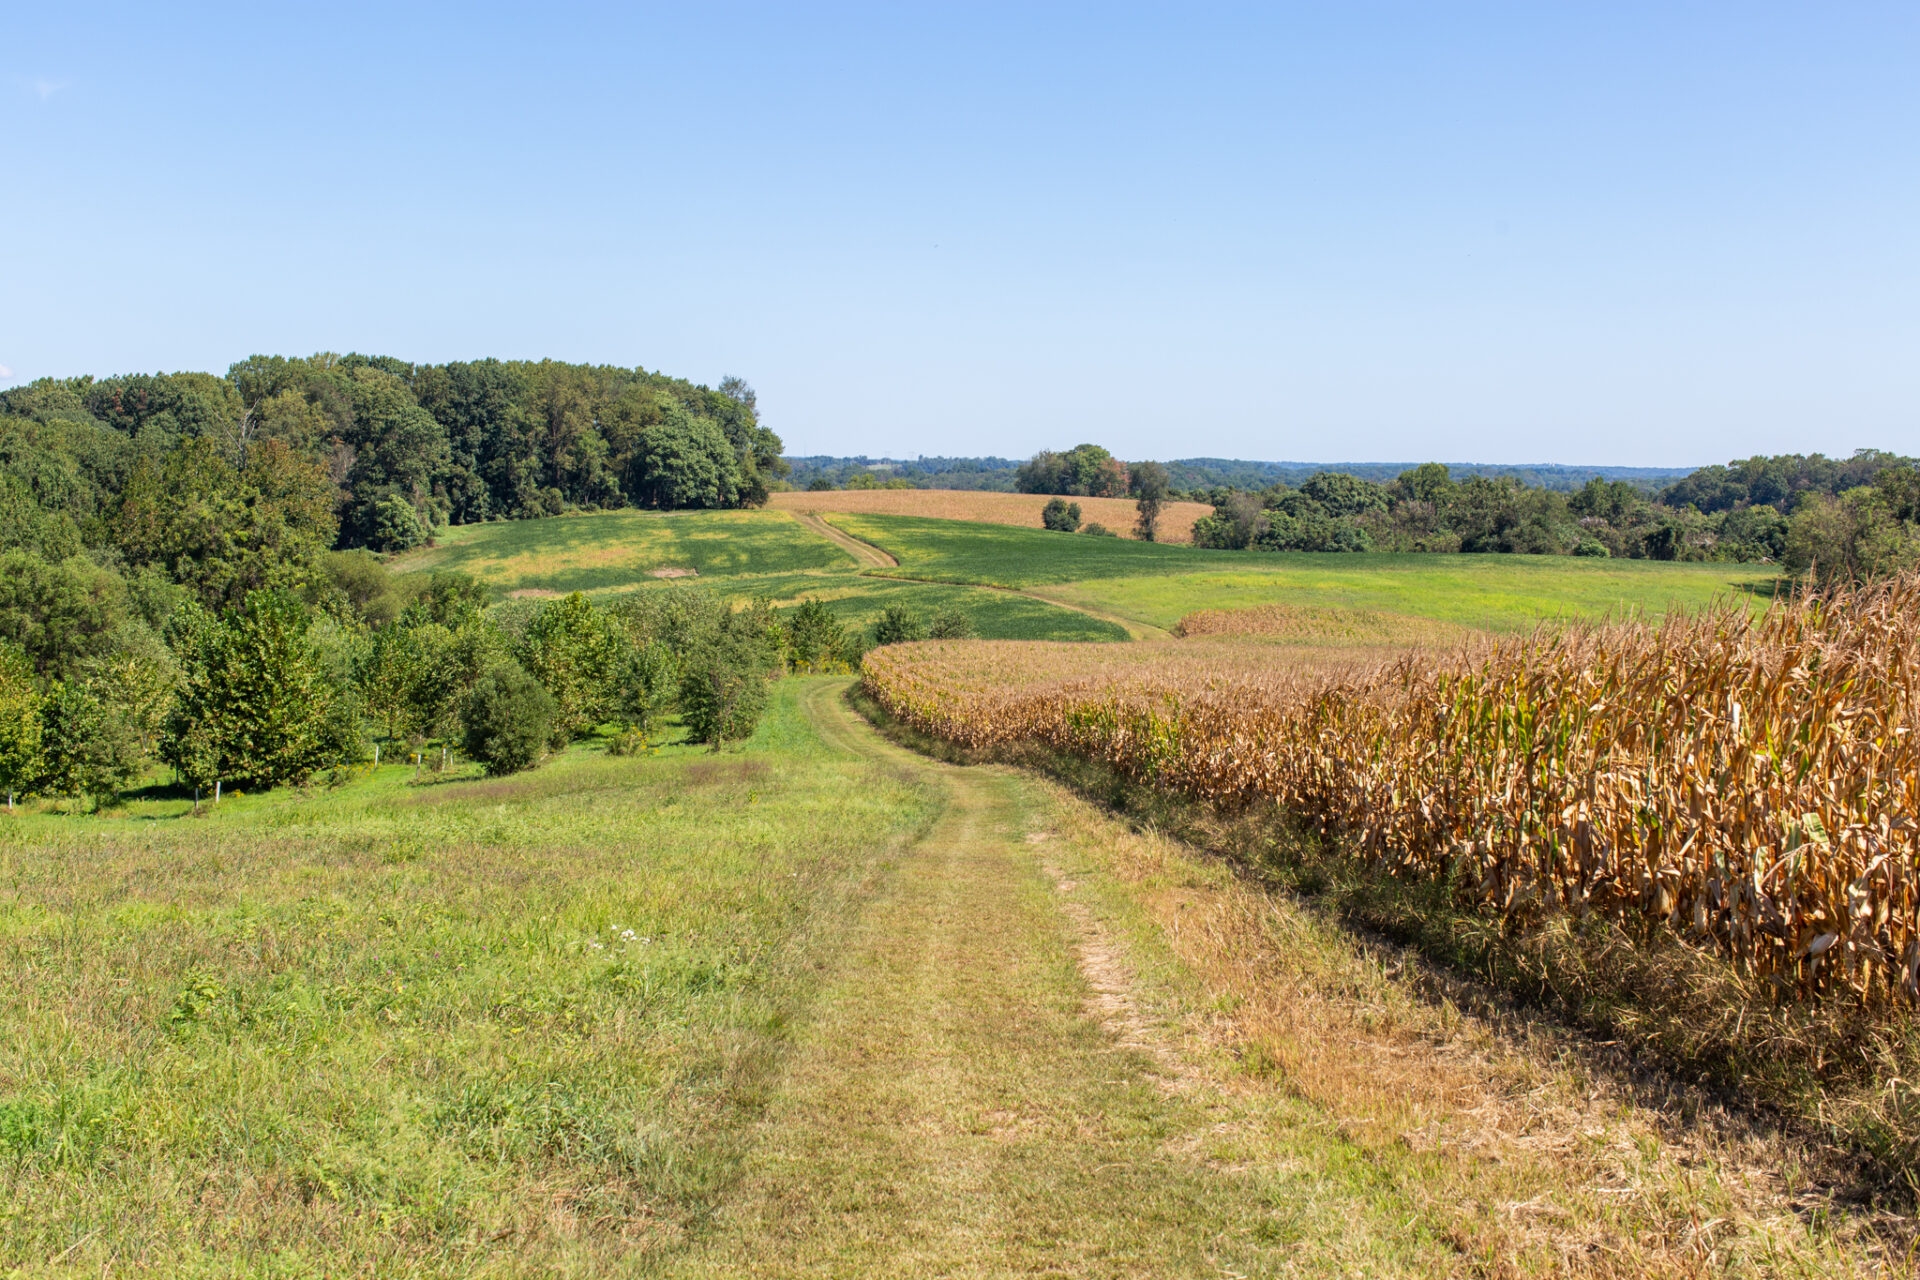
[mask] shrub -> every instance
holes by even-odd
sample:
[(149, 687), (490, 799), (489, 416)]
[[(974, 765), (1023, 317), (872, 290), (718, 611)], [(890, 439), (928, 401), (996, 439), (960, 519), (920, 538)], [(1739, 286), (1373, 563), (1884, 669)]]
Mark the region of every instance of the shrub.
[(785, 621), (789, 659), (794, 670), (809, 673), (823, 673), (847, 669), (848, 664), (848, 631), (827, 605), (815, 598), (809, 596)]
[(949, 608), (938, 611), (933, 615), (928, 628), (928, 638), (944, 640), (971, 639), (977, 635), (970, 617), (964, 612), (956, 608)]
[(723, 632), (697, 650), (685, 664), (679, 690), (683, 721), (693, 741), (710, 744), (717, 752), (726, 741), (744, 740), (753, 733), (766, 706), (769, 663), (759, 638), (735, 628)]
[(485, 766), (489, 774), (500, 775), (526, 770), (538, 762), (550, 736), (557, 711), (554, 699), (540, 683), (516, 663), (498, 665), (482, 675), (468, 695), (462, 708), (463, 748), (467, 755)]
[(646, 751), (649, 745), (646, 733), (638, 727), (630, 725), (619, 729), (607, 742), (607, 754), (618, 757), (636, 756)]
[(1118, 537), (1119, 535), (1098, 522), (1090, 522), (1080, 531), (1084, 534), (1097, 537)]
[(1071, 533), (1077, 531), (1081, 524), (1081, 506), (1077, 503), (1068, 503), (1062, 498), (1055, 497), (1042, 508), (1042, 524), (1047, 530)]
[(874, 644), (878, 646), (922, 640), (927, 638), (927, 629), (920, 619), (902, 605), (888, 606), (872, 625), (871, 632)]

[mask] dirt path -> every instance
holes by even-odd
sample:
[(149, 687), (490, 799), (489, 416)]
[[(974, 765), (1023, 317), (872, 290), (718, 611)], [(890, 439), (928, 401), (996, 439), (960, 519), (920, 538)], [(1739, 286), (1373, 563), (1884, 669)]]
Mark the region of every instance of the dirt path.
[[(990, 1275), (1161, 1276), (1272, 1274), (1276, 1241), (1260, 1235), (1275, 1200), (1303, 1200), (1299, 1185), (1315, 1176), (1299, 1163), (1242, 1165), (1216, 1158), (1211, 1138), (1239, 1120), (1230, 1099), (1196, 1087), (1189, 1068), (1133, 993), (1123, 962), (1091, 913), (1062, 907), (1079, 886), (1047, 873), (1057, 849), (1043, 828), (1049, 806), (1042, 787), (1013, 771), (936, 765), (885, 743), (849, 715), (835, 685), (824, 685), (810, 705), (823, 737), (838, 748), (882, 757), (947, 789), (950, 808), (869, 912), (796, 1049), (736, 1196), (686, 1275), (986, 1276)], [(1391, 1240), (1406, 1216), (1364, 1203), (1343, 1205), (1338, 1253), (1412, 1261), (1423, 1245)], [(1316, 1138), (1313, 1166), (1328, 1163), (1338, 1138)]]
[(898, 560), (888, 553), (830, 525), (814, 512), (790, 511), (790, 515), (805, 528), (830, 540), (853, 556), (864, 565), (889, 568), (898, 566)]
[(1708, 1141), (1665, 1147), (1672, 1134), (1564, 1063), (1523, 1061), (1454, 1010), (1426, 1017), (1364, 953), (1169, 842), (1131, 832), (1051, 785), (1009, 768), (940, 765), (884, 741), (843, 703), (843, 683), (822, 681), (807, 692), (807, 711), (828, 748), (877, 758), (946, 792), (947, 811), (867, 910), (794, 1046), (738, 1185), (697, 1248), (670, 1269), (697, 1276), (1127, 1276), (1643, 1274), (1861, 1274), (1869, 1265), (1831, 1236), (1812, 1233), (1765, 1177)]

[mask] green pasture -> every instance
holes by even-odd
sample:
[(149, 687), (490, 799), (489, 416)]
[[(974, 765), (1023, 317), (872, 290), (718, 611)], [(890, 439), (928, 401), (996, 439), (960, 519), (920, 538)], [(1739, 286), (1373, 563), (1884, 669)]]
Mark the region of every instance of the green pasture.
[[(512, 1259), (515, 1274), (580, 1274), (681, 1242), (730, 1182), (770, 1082), (771, 1063), (855, 901), (939, 809), (938, 793), (901, 771), (823, 747), (799, 707), (810, 681), (782, 680), (757, 738), (721, 758), (683, 746), (617, 759), (586, 743), (524, 777), (439, 781), (393, 766), (339, 789), (230, 798), (196, 819), (182, 800), (139, 800), (117, 816), (19, 815), (0, 824), (0, 1142), (0, 1274), (67, 1258), (88, 1271), (183, 1275), (470, 1274), (486, 1260)], [(648, 1226), (631, 1240), (591, 1225), (606, 1220)]]
[(857, 562), (828, 540), (803, 530), (787, 513), (771, 511), (653, 512), (623, 510), (534, 520), (496, 522), (452, 527), (441, 532), (437, 545), (398, 557), (392, 567), (401, 571), (452, 569), (472, 574), (503, 595), (522, 589), (595, 592), (658, 580), (652, 575), (659, 570), (694, 569), (700, 578), (809, 571), (852, 572)]
[[(899, 568), (869, 569), (782, 511), (664, 513), (623, 511), (458, 527), (445, 532), (439, 545), (395, 558), (400, 572), (452, 568), (474, 574), (503, 598), (515, 592), (581, 590), (601, 598), (632, 590), (708, 590), (738, 601), (764, 596), (785, 607), (818, 596), (851, 625), (865, 625), (887, 606), (901, 604), (926, 616), (939, 608), (961, 608), (985, 639), (1125, 640), (1125, 628), (1079, 610), (1108, 614), (1150, 627), (1169, 628), (1193, 611), (1279, 603), (1361, 609), (1502, 631), (1525, 629), (1542, 620), (1698, 609), (1719, 598), (1764, 602), (1777, 579), (1773, 567), (1499, 555), (1357, 555), (1227, 552), (965, 522), (877, 515), (837, 514), (834, 525), (895, 555)], [(664, 579), (653, 575), (662, 569), (694, 569), (697, 577)]]
[(1044, 586), (1093, 578), (1186, 573), (1206, 569), (1243, 553), (1208, 551), (1189, 547), (978, 523), (895, 516), (837, 513), (823, 517), (831, 524), (894, 555), (901, 567), (872, 571), (879, 574), (958, 583), (983, 583), (1022, 588)]
[[(925, 617), (945, 607), (964, 610), (982, 638), (1107, 641), (1127, 639), (1124, 627), (1009, 591), (974, 586), (926, 584), (862, 574), (854, 558), (783, 511), (663, 512), (617, 511), (535, 520), (459, 526), (443, 532), (439, 545), (396, 557), (391, 566), (402, 573), (456, 568), (482, 580), (501, 598), (523, 591), (585, 592), (603, 600), (630, 590), (707, 590), (737, 602), (765, 596), (784, 608), (812, 596), (828, 604), (848, 625), (865, 626), (889, 605), (903, 605)], [(654, 570), (694, 568), (698, 576), (662, 579)]]
[(1770, 596), (1776, 572), (1772, 567), (1732, 564), (1682, 564), (1505, 555), (1327, 555), (1286, 553), (1248, 556), (1252, 564), (1192, 573), (1083, 580), (1046, 589), (1050, 597), (1169, 629), (1191, 612), (1279, 603), (1353, 608), (1427, 618), (1495, 631), (1527, 630), (1545, 619), (1589, 619), (1636, 614), (1658, 617), (1673, 609), (1694, 610), (1723, 599), (1762, 605)]
[(1699, 609), (1720, 598), (1759, 603), (1770, 596), (1778, 571), (1767, 565), (1681, 563), (1511, 555), (1333, 554), (1212, 551), (1013, 528), (888, 516), (834, 515), (833, 524), (894, 554), (901, 566), (874, 573), (1037, 590), (1052, 599), (1168, 629), (1192, 611), (1279, 603), (1357, 608), (1413, 616), (1502, 631), (1527, 628), (1546, 618), (1597, 618), (1634, 612), (1658, 617), (1671, 609)]

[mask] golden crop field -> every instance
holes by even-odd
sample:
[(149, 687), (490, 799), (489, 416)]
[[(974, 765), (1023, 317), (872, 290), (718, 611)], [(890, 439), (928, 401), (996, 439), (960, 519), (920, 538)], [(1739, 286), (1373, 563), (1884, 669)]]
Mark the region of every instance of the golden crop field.
[[(816, 514), (845, 513), (899, 515), (1042, 528), (1041, 509), (1052, 499), (1048, 495), (929, 489), (886, 490), (882, 489), (774, 493), (767, 504), (770, 508)], [(1080, 505), (1084, 522), (1097, 522), (1123, 536), (1129, 536), (1137, 516), (1132, 498), (1067, 498)], [(1158, 540), (1170, 543), (1190, 543), (1194, 521), (1213, 512), (1213, 507), (1205, 503), (1175, 502), (1163, 506)]]
[(1481, 633), (1458, 624), (1398, 613), (1324, 605), (1268, 604), (1244, 608), (1200, 610), (1183, 616), (1173, 629), (1175, 635), (1187, 638), (1238, 639), (1286, 645), (1321, 646), (1325, 645), (1457, 647)]
[(1127, 778), (1228, 809), (1275, 801), (1394, 875), (1449, 878), (1469, 901), (1520, 919), (1595, 913), (1625, 923), (1655, 921), (1723, 953), (1744, 973), (1788, 996), (1843, 989), (1872, 1004), (1920, 998), (1920, 936), (1914, 875), (1920, 846), (1920, 578), (1778, 602), (1760, 616), (1729, 606), (1662, 622), (1566, 627), (1464, 649), (1381, 662), (1378, 650), (1323, 651), (1183, 643), (1078, 657), (1066, 646), (927, 644), (881, 649), (867, 658), (865, 686), (892, 713), (926, 731), (978, 748), (1025, 739), (1110, 765)]

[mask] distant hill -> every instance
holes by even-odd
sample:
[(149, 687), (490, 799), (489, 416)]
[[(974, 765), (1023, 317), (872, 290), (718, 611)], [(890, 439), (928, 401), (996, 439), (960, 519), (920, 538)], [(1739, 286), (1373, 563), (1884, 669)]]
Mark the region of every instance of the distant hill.
[(994, 457), (924, 457), (908, 460), (862, 456), (840, 457), (824, 456), (787, 457), (793, 471), (788, 481), (797, 489), (805, 489), (811, 481), (822, 476), (842, 488), (851, 476), (865, 472), (884, 480), (903, 477), (918, 488), (1013, 492), (1013, 476), (1022, 460)]
[[(914, 487), (1009, 492), (1021, 460), (998, 457), (923, 457), (912, 460), (862, 456), (842, 457), (821, 455), (787, 458), (793, 469), (790, 483), (803, 490), (814, 479), (823, 477), (837, 486), (844, 486), (850, 477), (866, 471), (883, 480), (896, 478), (908, 480)], [(1416, 463), (1316, 463), (1200, 458), (1177, 459), (1167, 464), (1174, 487), (1184, 490), (1222, 486), (1258, 489), (1280, 482), (1295, 486), (1317, 472), (1341, 471), (1374, 481), (1389, 481)], [(1651, 492), (1692, 473), (1695, 468), (1651, 468), (1595, 465), (1448, 463), (1453, 478), (1514, 476), (1529, 485), (1568, 492), (1579, 488), (1594, 476), (1632, 483)]]
[[(1228, 486), (1258, 490), (1280, 481), (1294, 487), (1318, 472), (1342, 472), (1375, 482), (1389, 481), (1417, 464), (1410, 462), (1380, 463), (1343, 462), (1339, 463), (1268, 462), (1210, 458), (1180, 459), (1167, 464), (1175, 487), (1186, 489)], [(1451, 462), (1446, 464), (1453, 479), (1462, 480), (1475, 476), (1516, 478), (1530, 486), (1562, 491), (1579, 490), (1591, 477), (1625, 481), (1652, 492), (1694, 472), (1695, 468), (1654, 468), (1598, 465), (1532, 464), (1488, 464)]]

